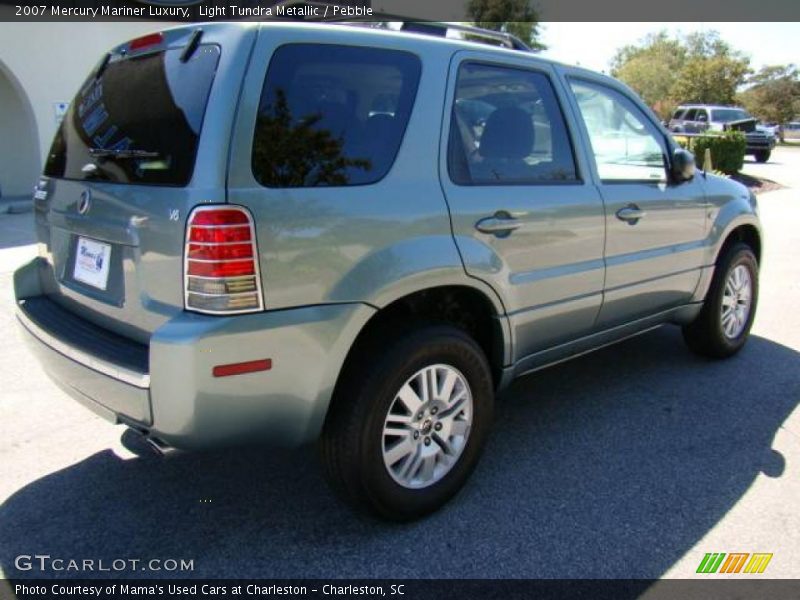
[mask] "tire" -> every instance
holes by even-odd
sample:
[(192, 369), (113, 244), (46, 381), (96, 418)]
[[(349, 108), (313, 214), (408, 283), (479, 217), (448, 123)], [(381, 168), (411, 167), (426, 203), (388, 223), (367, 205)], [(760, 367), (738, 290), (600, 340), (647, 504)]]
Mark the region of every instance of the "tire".
[[(737, 243), (725, 251), (718, 261), (711, 285), (699, 315), (692, 323), (683, 327), (683, 337), (690, 349), (699, 355), (715, 358), (726, 358), (735, 354), (746, 344), (756, 311), (758, 296), (758, 265), (757, 260), (750, 247), (742, 243)], [(741, 283), (746, 276), (749, 280), (749, 301), (746, 314), (738, 311), (743, 305), (745, 291), (735, 292), (737, 274)], [(727, 307), (735, 300), (736, 309), (730, 311)]]
[(771, 151), (759, 151), (754, 153), (755, 159), (758, 163), (766, 163), (769, 159), (771, 155)]
[[(396, 521), (410, 521), (437, 510), (460, 490), (477, 464), (492, 424), (494, 396), (490, 367), (484, 353), (471, 337), (459, 329), (446, 325), (427, 325), (390, 337), (383, 331), (381, 339), (393, 340), (389, 346), (374, 344), (348, 367), (337, 389), (321, 436), (320, 453), (324, 473), (331, 486), (352, 505), (383, 518)], [(451, 404), (439, 398), (417, 406), (415, 401), (424, 396), (419, 386), (424, 376), (429, 382), (431, 370), (437, 374), (440, 393), (447, 390), (446, 381), (453, 381)], [(412, 472), (403, 483), (402, 478), (404, 469)], [(411, 414), (406, 403), (414, 405), (415, 414)], [(386, 463), (403, 456), (389, 467)], [(459, 404), (452, 412), (448, 407)]]

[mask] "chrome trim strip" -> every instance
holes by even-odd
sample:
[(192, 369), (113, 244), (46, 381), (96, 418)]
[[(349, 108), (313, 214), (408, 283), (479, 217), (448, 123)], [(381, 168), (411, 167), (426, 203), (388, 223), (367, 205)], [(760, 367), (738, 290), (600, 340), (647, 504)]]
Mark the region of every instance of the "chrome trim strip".
[(225, 292), (217, 294), (213, 293), (190, 290), (189, 289), (188, 294), (192, 294), (200, 296), (209, 297), (218, 297), (239, 296), (248, 294), (255, 295), (258, 293), (257, 289), (247, 291), (239, 292)]
[(192, 279), (201, 279), (215, 281), (232, 281), (250, 279), (254, 279), (255, 275), (232, 276), (224, 277), (213, 277), (194, 275), (187, 276)]
[[(255, 257), (251, 256), (249, 257), (230, 259), (201, 259), (191, 258), (187, 257), (187, 261), (191, 262), (211, 264), (236, 262), (255, 261)], [(253, 274), (249, 275), (252, 276)]]
[[(219, 229), (240, 228), (249, 227), (250, 223), (242, 223), (240, 224), (233, 224), (211, 225), (201, 225), (191, 224), (188, 228), (205, 229)], [(224, 208), (226, 205), (209, 205), (207, 206), (201, 206), (191, 212), (194, 212), (201, 208), (206, 209), (210, 206), (212, 210), (215, 209)], [(241, 243), (246, 243), (250, 241), (251, 240), (246, 241)], [(191, 242), (194, 243), (201, 243), (199, 242)]]
[(20, 322), (28, 331), (32, 335), (45, 345), (78, 363), (102, 374), (130, 385), (143, 389), (150, 389), (150, 375), (136, 372), (102, 360), (69, 345), (56, 338), (40, 327), (27, 316), (19, 304), (16, 310), (16, 315)]
[(250, 245), (251, 241), (250, 240), (235, 242), (199, 242), (190, 240), (188, 243), (191, 245), (210, 246), (221, 246), (244, 245)]

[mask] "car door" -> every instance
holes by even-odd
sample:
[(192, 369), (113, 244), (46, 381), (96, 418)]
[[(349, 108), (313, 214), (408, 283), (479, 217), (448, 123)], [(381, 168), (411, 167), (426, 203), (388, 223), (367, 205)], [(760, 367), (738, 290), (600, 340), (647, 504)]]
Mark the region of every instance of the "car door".
[(684, 114), (688, 111), (686, 109), (678, 108), (674, 113), (668, 123), (668, 127), (670, 131), (675, 131), (679, 130)]
[(452, 216), (453, 234), (468, 274), (489, 283), (502, 297), (514, 333), (514, 356), (516, 361), (542, 349), (579, 336), (593, 327), (601, 305), (603, 281), (604, 210), (599, 192), (586, 175), (586, 157), (575, 151), (576, 145), (562, 109), (563, 89), (554, 83), (553, 67), (528, 58), (508, 59), (499, 64), (496, 58), (479, 52), (459, 52), (451, 62), (440, 166), (442, 184)]
[(694, 121), (696, 116), (697, 110), (692, 108), (687, 110), (683, 116), (679, 127), (676, 131), (691, 133), (695, 133), (695, 126)]
[(697, 133), (702, 133), (709, 129), (709, 115), (707, 109), (702, 109), (698, 109), (695, 118), (694, 127), (693, 131)]
[(701, 175), (682, 183), (674, 183), (668, 175), (668, 157), (672, 152), (664, 133), (640, 104), (620, 86), (582, 76), (568, 78), (575, 107), (583, 123), (582, 132), (593, 156), (593, 175), (606, 206), (606, 277), (603, 306), (598, 319), (599, 327), (611, 326), (670, 309), (688, 301), (698, 283), (702, 264), (705, 222), (705, 199)]

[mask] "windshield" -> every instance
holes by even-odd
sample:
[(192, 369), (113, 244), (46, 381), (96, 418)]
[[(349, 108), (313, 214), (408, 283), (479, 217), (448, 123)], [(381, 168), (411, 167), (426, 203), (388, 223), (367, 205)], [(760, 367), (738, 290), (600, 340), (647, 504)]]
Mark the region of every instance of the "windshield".
[(182, 48), (152, 53), (137, 57), (112, 60), (99, 77), (92, 74), (75, 97), (56, 135), (46, 161), (44, 174), (50, 177), (120, 183), (185, 186), (192, 177), (197, 146), (210, 90), (221, 51), (217, 45), (203, 45), (185, 62), (181, 61)]
[(735, 121), (752, 118), (745, 110), (734, 108), (727, 108), (725, 109), (714, 109), (712, 113), (712, 121), (725, 123)]

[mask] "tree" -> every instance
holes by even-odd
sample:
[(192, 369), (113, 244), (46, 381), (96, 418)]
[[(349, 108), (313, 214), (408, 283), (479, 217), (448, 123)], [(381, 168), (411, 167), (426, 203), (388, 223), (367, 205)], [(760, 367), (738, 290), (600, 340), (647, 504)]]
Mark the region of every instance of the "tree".
[(372, 166), (370, 160), (345, 157), (342, 139), (334, 137), (331, 132), (318, 126), (323, 117), (321, 113), (302, 116), (299, 121), (291, 112), (285, 91), (279, 88), (275, 93), (275, 100), (257, 117), (255, 139), (253, 151), (253, 165), (268, 183), (277, 187), (296, 187), (326, 185), (343, 185), (349, 183), (348, 168), (370, 170)]
[(467, 14), (472, 18), (475, 25), (487, 29), (509, 33), (516, 36), (529, 46), (533, 51), (540, 51), (546, 49), (546, 45), (539, 40), (541, 34), (538, 13), (529, 0), (470, 0), (467, 9)]
[(692, 33), (685, 40), (687, 58), (680, 75), (672, 90), (672, 95), (682, 103), (734, 104), (737, 90), (745, 81), (750, 72), (749, 59), (731, 48), (729, 44), (720, 38), (717, 31)]
[(618, 50), (611, 63), (611, 74), (636, 90), (647, 104), (663, 115), (671, 114), (676, 105), (671, 95), (685, 61), (686, 49), (677, 39), (670, 39), (665, 31), (648, 35), (640, 46), (628, 45)]
[(726, 41), (721, 38), (719, 32), (712, 30), (707, 31), (699, 31), (691, 33), (685, 36), (683, 42), (689, 56), (692, 57), (704, 57), (723, 56), (737, 54)]
[(765, 66), (749, 80), (750, 87), (739, 95), (739, 102), (745, 106), (752, 114), (767, 122), (783, 123), (793, 120), (800, 112), (800, 74), (795, 65), (782, 65)]
[(619, 49), (611, 62), (612, 74), (632, 87), (652, 107), (663, 117), (667, 117), (678, 103), (704, 103), (729, 104), (734, 102), (737, 88), (744, 83), (749, 72), (749, 59), (737, 52), (714, 31), (694, 33), (684, 37), (671, 37), (664, 31), (648, 36), (638, 44), (625, 46)]

